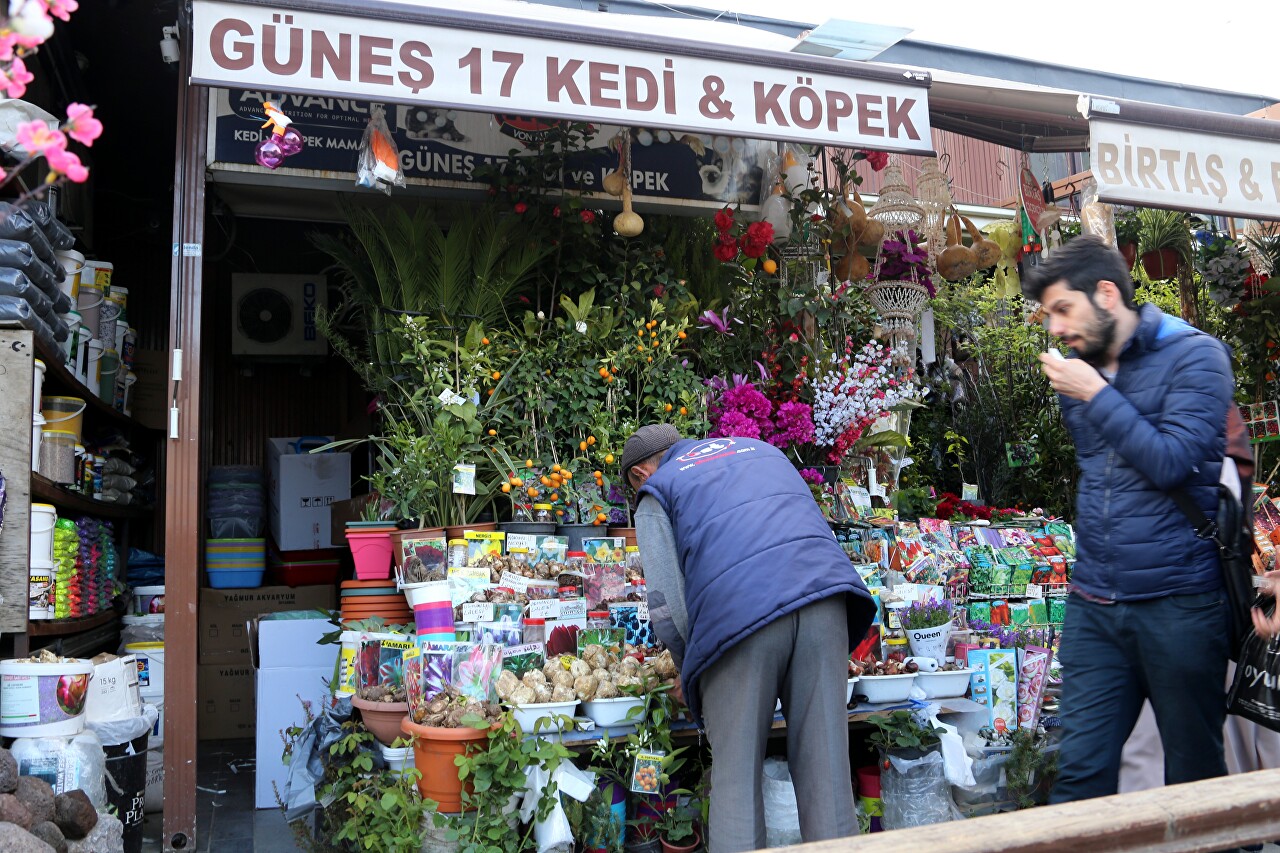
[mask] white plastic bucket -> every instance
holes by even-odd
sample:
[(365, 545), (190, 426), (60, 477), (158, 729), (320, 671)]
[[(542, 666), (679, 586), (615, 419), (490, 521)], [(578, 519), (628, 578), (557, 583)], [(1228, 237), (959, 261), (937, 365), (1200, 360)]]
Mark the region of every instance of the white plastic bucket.
[(133, 613), (138, 616), (164, 614), (164, 602), (165, 588), (162, 584), (158, 586), (141, 586), (134, 589), (133, 594)]
[(164, 690), (164, 642), (137, 642), (126, 644), (125, 650), (137, 658), (139, 693), (146, 696), (158, 695), (163, 696)]
[(134, 371), (130, 370), (125, 375), (121, 411), (127, 416), (131, 416), (132, 412), (133, 393), (137, 380), (137, 376)]
[(84, 383), (92, 392), (97, 393), (100, 387), (101, 379), (102, 359), (105, 352), (105, 344), (101, 339), (95, 338), (87, 342), (88, 356), (86, 367), (86, 374), (84, 378)]
[(406, 770), (415, 768), (414, 752), (412, 746), (397, 748), (378, 743), (379, 750), (389, 769), (394, 772), (402, 772)]
[(83, 277), (77, 302), (77, 310), (81, 313), (83, 326), (89, 330), (89, 339), (98, 338), (101, 310), (104, 299), (102, 288), (95, 285)]
[(29, 619), (33, 621), (52, 619), (54, 615), (54, 581), (56, 566), (51, 560), (41, 560), (33, 559), (29, 574)]
[(74, 310), (59, 316), (61, 321), (67, 327), (68, 337), (59, 345), (66, 359), (69, 367), (74, 372), (73, 367), (77, 340), (76, 336), (80, 321), (80, 313)]
[(73, 659), (59, 663), (36, 663), (8, 660), (0, 662), (0, 736), (9, 737), (64, 736), (76, 735), (85, 728), (84, 714), (88, 692), (88, 685), (94, 670), (93, 664), (87, 660)]
[(162, 693), (139, 690), (141, 703), (154, 705), (158, 711), (157, 721), (150, 734), (149, 741), (149, 747), (159, 749), (163, 747), (164, 737), (164, 713), (165, 699)]
[(40, 412), (33, 413), (32, 434), (32, 447), (31, 470), (38, 473), (39, 467), (39, 461), (43, 430), (46, 422), (43, 416)]
[(52, 505), (43, 503), (31, 503), (30, 508), (31, 516), (30, 520), (31, 558), (33, 567), (37, 561), (43, 563), (53, 563), (53, 534), (57, 516), (56, 508)]
[(39, 358), (34, 360), (33, 387), (33, 411), (38, 411), (41, 407), (40, 403), (42, 394), (42, 388), (47, 365)]
[(59, 250), (54, 252), (63, 269), (65, 276), (59, 288), (75, 301), (78, 297), (81, 273), (84, 267), (85, 260), (83, 254), (73, 250)]
[(111, 286), (105, 293), (105, 299), (101, 307), (98, 338), (102, 340), (108, 349), (116, 349), (117, 331), (120, 320), (126, 316), (128, 293), (127, 288)]
[(81, 321), (73, 331), (75, 339), (71, 354), (71, 369), (74, 376), (81, 384), (85, 383), (87, 375), (88, 353), (88, 344), (93, 336), (92, 331)]

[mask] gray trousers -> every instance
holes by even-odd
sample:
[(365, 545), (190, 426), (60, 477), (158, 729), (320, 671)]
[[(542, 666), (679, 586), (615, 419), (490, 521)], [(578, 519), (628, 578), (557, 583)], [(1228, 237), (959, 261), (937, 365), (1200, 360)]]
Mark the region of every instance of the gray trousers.
[(727, 651), (700, 679), (702, 713), (712, 751), (713, 769), (709, 827), (709, 853), (734, 853), (764, 849), (766, 842), (762, 789), (763, 760), (778, 698), (787, 721), (788, 762), (798, 801), (800, 826), (805, 843), (857, 834), (851, 779), (846, 694), (849, 646), (845, 596), (818, 601), (772, 623)]

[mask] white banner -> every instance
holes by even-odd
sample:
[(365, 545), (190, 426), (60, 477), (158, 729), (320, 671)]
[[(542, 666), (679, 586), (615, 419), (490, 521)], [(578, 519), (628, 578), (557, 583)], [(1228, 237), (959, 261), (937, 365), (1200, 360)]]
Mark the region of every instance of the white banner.
[(1148, 125), (1130, 124), (1093, 117), (1089, 118), (1091, 170), (1104, 201), (1255, 219), (1280, 219), (1280, 143)]
[(677, 129), (747, 137), (903, 152), (932, 151), (926, 89), (921, 86), (869, 80), (734, 61), (478, 31), (246, 5), (220, 0), (195, 0), (193, 21), (194, 55), (192, 81), (199, 84), (361, 98), (381, 102), (437, 105), (465, 110), (549, 116), (628, 126)]

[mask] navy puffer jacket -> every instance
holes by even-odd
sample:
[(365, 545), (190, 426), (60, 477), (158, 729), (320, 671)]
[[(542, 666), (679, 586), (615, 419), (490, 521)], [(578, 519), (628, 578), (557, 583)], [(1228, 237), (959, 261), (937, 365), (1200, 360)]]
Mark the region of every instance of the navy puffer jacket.
[(849, 652), (864, 638), (874, 615), (874, 602), (848, 557), (839, 546), (804, 480), (782, 452), (766, 442), (739, 437), (679, 441), (664, 454), (661, 464), (639, 493), (655, 497), (669, 518), (684, 579), (689, 626), (681, 673), (685, 696), (696, 718), (700, 715), (699, 679), (727, 650), (771, 622), (816, 601), (839, 595), (847, 600)]
[(1114, 600), (1134, 600), (1213, 591), (1221, 587), (1220, 569), (1214, 543), (1196, 538), (1189, 521), (1166, 492), (1186, 486), (1202, 510), (1211, 517), (1216, 512), (1216, 490), (1224, 453), (1227, 409), (1231, 402), (1233, 382), (1229, 356), (1223, 343), (1146, 303), (1141, 307), (1139, 327), (1120, 355), (1117, 377), (1088, 403), (1061, 397), (1065, 420), (1074, 438), (1080, 472), (1076, 525), (1078, 557), (1073, 576), (1075, 586), (1087, 593)]

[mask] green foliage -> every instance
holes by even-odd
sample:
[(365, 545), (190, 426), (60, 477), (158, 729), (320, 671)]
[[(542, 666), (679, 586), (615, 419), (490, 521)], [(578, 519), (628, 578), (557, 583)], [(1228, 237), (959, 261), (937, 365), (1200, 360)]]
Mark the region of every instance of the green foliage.
[(1144, 208), (1137, 211), (1139, 226), (1139, 236), (1138, 245), (1140, 254), (1167, 248), (1175, 250), (1185, 259), (1190, 259), (1192, 250), (1190, 227), (1186, 214), (1176, 211)]
[(550, 738), (536, 737), (526, 738), (512, 715), (506, 715), (500, 725), (489, 727), (487, 721), (475, 716), (470, 722), (480, 728), (489, 728), (487, 746), (455, 758), (461, 780), (471, 782), (474, 791), (463, 793), (464, 813), (453, 817), (436, 815), (436, 824), (447, 828), (447, 839), (458, 844), (460, 853), (513, 853), (534, 849), (533, 830), (535, 824), (551, 815), (558, 795), (555, 783), (546, 784), (541, 793), (535, 815), (527, 827), (521, 827), (513, 811), (515, 796), (525, 789), (527, 768), (541, 767), (550, 775), (562, 761), (572, 758), (572, 753), (560, 743)]
[(891, 752), (897, 750), (928, 750), (940, 745), (939, 737), (943, 730), (930, 724), (922, 725), (911, 711), (899, 710), (886, 714), (878, 714), (870, 717), (869, 722), (877, 729), (867, 739), (872, 745), (882, 750)]
[(1122, 246), (1131, 244), (1138, 245), (1141, 228), (1141, 223), (1135, 210), (1126, 210), (1116, 214), (1114, 220), (1114, 227), (1116, 232), (1117, 246)]
[(1018, 809), (1024, 809), (1043, 804), (1046, 800), (1047, 794), (1058, 774), (1058, 750), (1047, 751), (1045, 739), (1026, 729), (1018, 729), (1012, 733), (1013, 749), (1005, 768), (1007, 789)]
[[(1073, 446), (1056, 398), (1038, 363), (1038, 355), (1054, 345), (1045, 329), (1024, 319), (1021, 299), (998, 299), (990, 283), (952, 289), (933, 301), (937, 325), (942, 332), (940, 354), (944, 359), (929, 377), (933, 392), (926, 407), (915, 411), (912, 427), (913, 453), (919, 470), (909, 470), (913, 484), (929, 483), (959, 495), (963, 482), (977, 483), (987, 505), (1041, 509), (1065, 516), (1073, 502), (1077, 473)], [(1005, 444), (1027, 444), (1038, 458), (1036, 463), (1016, 468), (1009, 467)]]
[(562, 798), (564, 809), (574, 837), (581, 840), (583, 848), (603, 849), (608, 853), (623, 853), (622, 833), (623, 821), (616, 816), (611, 807), (611, 792), (598, 789), (592, 791), (585, 803), (581, 803), (571, 798)]
[[(325, 787), (319, 800), (330, 804), (325, 808), (323, 822), (327, 833), (345, 849), (383, 853), (417, 853), (422, 844), (421, 829), (425, 817), (435, 811), (436, 804), (421, 797), (415, 785), (420, 775), (416, 770), (395, 771), (375, 770), (373, 757), (374, 737), (357, 722), (343, 723), (344, 736), (330, 747)], [(407, 745), (408, 741), (396, 740), (397, 747)]]

